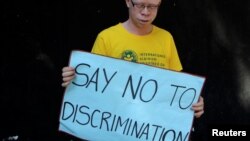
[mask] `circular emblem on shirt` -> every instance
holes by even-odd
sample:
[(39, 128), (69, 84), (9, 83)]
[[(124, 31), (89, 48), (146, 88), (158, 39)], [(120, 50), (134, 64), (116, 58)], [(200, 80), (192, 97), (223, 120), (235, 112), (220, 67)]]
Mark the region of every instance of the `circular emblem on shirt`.
[(133, 62), (137, 62), (137, 55), (134, 51), (130, 50), (124, 50), (126, 51), (122, 52), (121, 59)]

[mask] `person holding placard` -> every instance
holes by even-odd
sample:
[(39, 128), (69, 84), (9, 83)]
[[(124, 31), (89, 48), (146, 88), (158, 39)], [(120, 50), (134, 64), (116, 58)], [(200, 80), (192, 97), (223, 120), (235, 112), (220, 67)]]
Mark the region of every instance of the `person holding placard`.
[[(145, 64), (166, 69), (177, 71), (182, 71), (182, 67), (174, 41), (172, 35), (167, 31), (152, 24), (156, 17), (162, 0), (125, 0), (128, 9), (129, 17), (127, 21), (118, 24), (106, 29), (99, 33), (97, 37), (91, 52), (97, 54), (121, 59), (133, 62)], [(67, 66), (62, 69), (62, 73), (63, 81), (62, 86), (65, 87), (71, 83), (71, 81), (75, 76), (75, 69), (69, 66)], [(204, 112), (204, 101), (201, 95), (197, 103), (193, 104), (192, 108), (195, 112), (194, 116), (198, 118), (202, 116)]]

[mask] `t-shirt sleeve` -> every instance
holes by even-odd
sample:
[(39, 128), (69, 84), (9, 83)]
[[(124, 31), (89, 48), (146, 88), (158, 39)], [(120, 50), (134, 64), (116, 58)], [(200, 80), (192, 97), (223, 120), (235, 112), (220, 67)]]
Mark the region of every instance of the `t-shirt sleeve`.
[(107, 56), (108, 54), (106, 47), (107, 48), (105, 41), (104, 37), (103, 39), (103, 34), (101, 33), (99, 33), (96, 39), (92, 48), (91, 53), (99, 54), (102, 55)]
[(171, 38), (170, 44), (171, 48), (171, 55), (170, 62), (169, 66), (170, 64), (170, 69), (177, 71), (181, 71), (183, 69), (182, 66), (181, 62), (179, 58), (178, 52), (174, 41), (172, 35)]

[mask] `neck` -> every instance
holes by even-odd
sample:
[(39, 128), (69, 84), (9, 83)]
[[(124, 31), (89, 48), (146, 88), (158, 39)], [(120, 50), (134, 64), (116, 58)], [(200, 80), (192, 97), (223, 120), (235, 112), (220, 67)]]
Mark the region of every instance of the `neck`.
[(136, 25), (130, 20), (128, 20), (124, 22), (123, 25), (129, 32), (137, 35), (146, 35), (152, 32), (153, 26), (152, 24), (148, 25)]

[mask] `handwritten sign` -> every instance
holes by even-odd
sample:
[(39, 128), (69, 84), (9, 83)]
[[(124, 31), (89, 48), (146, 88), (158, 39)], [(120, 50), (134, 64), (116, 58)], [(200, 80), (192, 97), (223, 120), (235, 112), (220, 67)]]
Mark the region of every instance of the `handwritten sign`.
[(72, 51), (70, 62), (70, 66), (74, 67), (77, 75), (70, 85), (66, 88), (61, 110), (59, 130), (83, 139), (94, 141), (141, 141), (145, 140), (168, 141), (187, 141), (189, 137), (192, 125), (194, 113), (191, 109), (192, 104), (197, 102), (199, 96), (205, 80), (205, 78), (185, 73), (177, 72), (121, 60), (102, 56), (80, 51)]

